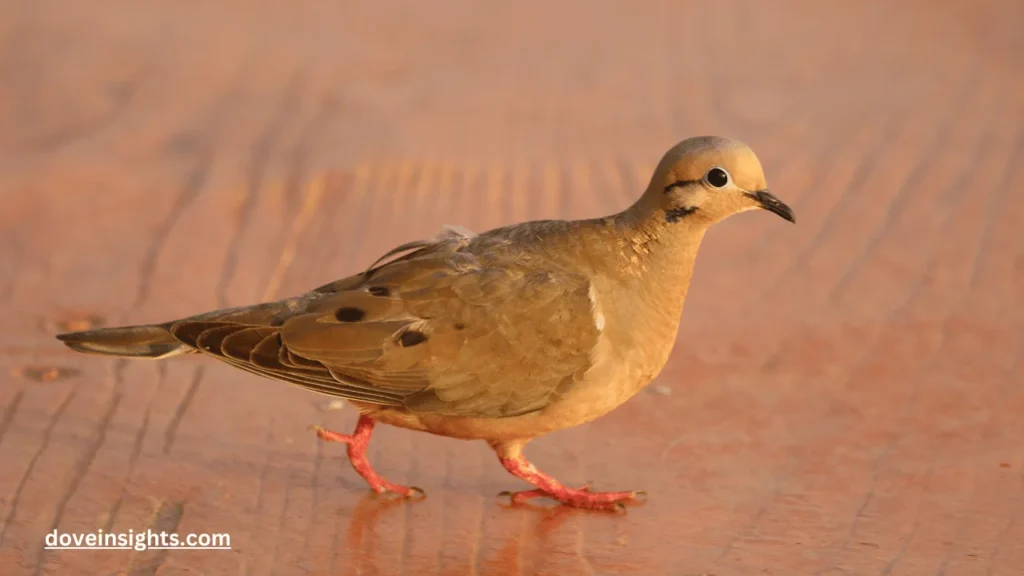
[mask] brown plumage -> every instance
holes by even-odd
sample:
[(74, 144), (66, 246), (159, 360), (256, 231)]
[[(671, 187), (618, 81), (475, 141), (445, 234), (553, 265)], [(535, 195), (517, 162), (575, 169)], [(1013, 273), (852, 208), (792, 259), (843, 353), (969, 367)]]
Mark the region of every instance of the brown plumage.
[(410, 495), (420, 491), (386, 482), (373, 471), (363, 455), (375, 421), (456, 438), (488, 440), (508, 470), (539, 488), (511, 495), (516, 503), (537, 496), (550, 496), (566, 504), (594, 508), (614, 508), (637, 497), (635, 492), (596, 493), (568, 488), (536, 470), (521, 454), (522, 447), (533, 437), (593, 420), (620, 405), (649, 383), (663, 367), (672, 348), (698, 248), (706, 228), (732, 214), (749, 209), (767, 209), (793, 221), (792, 211), (767, 191), (759, 161), (746, 146), (720, 137), (691, 138), (672, 148), (661, 161), (645, 193), (629, 209), (605, 218), (575, 221), (533, 221), (475, 234), (451, 227), (432, 239), (402, 245), (385, 254), (365, 271), (331, 283), (303, 295), (254, 306), (215, 311), (157, 325), (103, 329), (58, 335), (70, 348), (85, 353), (156, 358), (200, 351), (249, 372), (352, 401), (362, 414), (355, 434), (344, 435), (320, 429), (320, 438), (347, 443), (352, 463), (376, 491)]

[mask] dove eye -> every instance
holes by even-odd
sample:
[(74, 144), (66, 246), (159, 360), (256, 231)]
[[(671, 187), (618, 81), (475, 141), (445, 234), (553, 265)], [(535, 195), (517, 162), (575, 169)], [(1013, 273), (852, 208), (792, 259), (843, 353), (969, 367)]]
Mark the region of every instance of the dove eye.
[(729, 174), (723, 169), (718, 167), (714, 167), (707, 172), (704, 179), (707, 183), (716, 188), (721, 188), (726, 186), (730, 180)]

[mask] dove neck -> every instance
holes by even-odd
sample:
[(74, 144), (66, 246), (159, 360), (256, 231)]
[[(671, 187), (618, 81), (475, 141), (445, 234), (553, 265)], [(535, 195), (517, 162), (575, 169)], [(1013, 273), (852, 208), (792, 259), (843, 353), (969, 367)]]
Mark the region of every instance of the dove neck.
[(699, 247), (711, 222), (701, 217), (685, 217), (674, 222), (667, 221), (663, 210), (656, 206), (647, 206), (642, 200), (615, 217), (617, 232), (625, 241), (620, 244), (621, 257), (619, 270), (624, 279), (635, 279), (636, 289), (642, 292), (645, 299), (663, 310), (681, 313), (683, 304), (693, 272)]
[(636, 382), (645, 386), (664, 366), (674, 345), (698, 249), (707, 227), (700, 220), (667, 222), (663, 210), (645, 210), (642, 204), (582, 227), (596, 233), (597, 237), (586, 234), (579, 246), (594, 270), (599, 272), (592, 279), (596, 297), (608, 326), (621, 326), (629, 329), (606, 330), (604, 334), (609, 345), (641, 378)]

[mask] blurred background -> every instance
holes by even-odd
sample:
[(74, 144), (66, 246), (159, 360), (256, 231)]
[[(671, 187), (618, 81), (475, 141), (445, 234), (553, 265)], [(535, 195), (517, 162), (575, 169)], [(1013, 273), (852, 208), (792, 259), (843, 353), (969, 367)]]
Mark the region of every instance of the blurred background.
[[(312, 0), (172, 2), (0, 0), (0, 557), (0, 574), (1019, 574), (1024, 562), (1024, 234), (1024, 149), (1024, 4), (1010, 0), (772, 1), (329, 2)], [(758, 151), (773, 191), (797, 211), (796, 227), (764, 214), (741, 215), (711, 230), (703, 246), (672, 361), (649, 389), (606, 418), (532, 442), (527, 456), (569, 485), (594, 479), (597, 489), (648, 489), (652, 502), (619, 518), (565, 509), (504, 509), (494, 495), (522, 484), (505, 473), (486, 446), (382, 428), (375, 435), (369, 458), (386, 477), (425, 488), (425, 502), (394, 505), (369, 494), (338, 446), (317, 444), (309, 424), (344, 430), (355, 422), (351, 407), (200, 359), (134, 364), (73, 355), (52, 338), (60, 330), (153, 321), (297, 293), (358, 270), (392, 247), (456, 223), (477, 231), (526, 219), (593, 217), (623, 209), (642, 191), (663, 151), (678, 141), (701, 133), (738, 137)], [(233, 551), (45, 551), (46, 533), (148, 529), (231, 533)]]

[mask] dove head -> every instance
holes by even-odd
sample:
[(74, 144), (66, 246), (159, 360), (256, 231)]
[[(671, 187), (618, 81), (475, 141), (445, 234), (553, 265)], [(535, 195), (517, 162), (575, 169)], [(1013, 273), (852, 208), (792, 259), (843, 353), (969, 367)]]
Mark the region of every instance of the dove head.
[(706, 136), (687, 139), (672, 148), (662, 157), (645, 195), (648, 205), (668, 224), (688, 223), (711, 225), (739, 212), (758, 209), (768, 210), (791, 222), (795, 222), (794, 211), (768, 191), (761, 164), (751, 149), (742, 143), (722, 137)]

